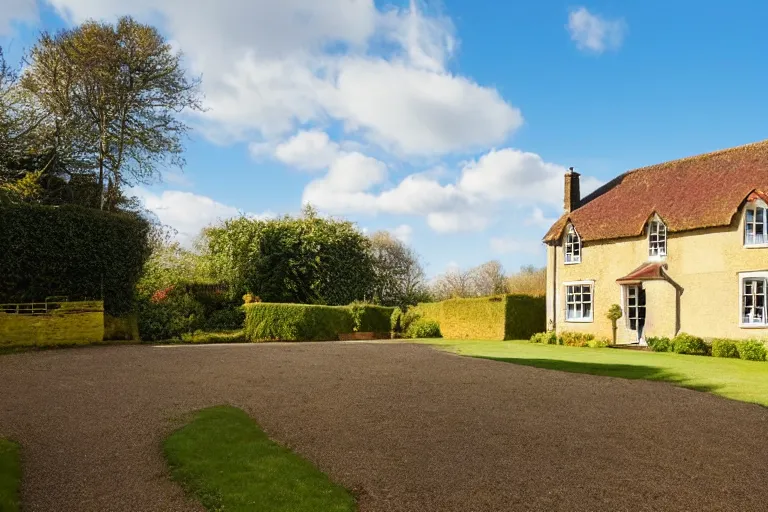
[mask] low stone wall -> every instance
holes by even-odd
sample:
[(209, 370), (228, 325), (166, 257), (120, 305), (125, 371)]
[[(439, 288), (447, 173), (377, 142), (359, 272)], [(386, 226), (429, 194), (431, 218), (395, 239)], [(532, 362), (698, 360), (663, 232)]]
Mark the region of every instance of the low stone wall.
[(66, 302), (29, 305), (21, 303), (15, 310), (11, 304), (0, 306), (0, 347), (46, 346), (65, 345), (79, 345), (100, 342), (104, 340), (104, 320), (103, 301), (89, 301), (87, 302)]

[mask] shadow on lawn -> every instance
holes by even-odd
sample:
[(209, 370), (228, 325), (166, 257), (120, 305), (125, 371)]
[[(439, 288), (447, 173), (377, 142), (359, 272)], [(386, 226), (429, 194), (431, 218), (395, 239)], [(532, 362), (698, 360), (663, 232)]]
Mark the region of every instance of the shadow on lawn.
[(689, 389), (705, 392), (715, 392), (723, 386), (691, 383), (687, 376), (661, 368), (643, 365), (611, 364), (591, 362), (583, 362), (543, 359), (514, 358), (475, 356), (479, 358), (533, 367), (567, 372), (632, 379), (638, 379), (667, 382)]

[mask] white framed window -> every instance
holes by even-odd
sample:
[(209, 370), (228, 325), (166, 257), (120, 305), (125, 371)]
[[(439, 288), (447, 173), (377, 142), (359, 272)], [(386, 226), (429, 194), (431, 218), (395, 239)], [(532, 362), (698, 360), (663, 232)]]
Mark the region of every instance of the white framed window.
[(745, 223), (744, 246), (768, 246), (768, 206), (762, 201), (759, 200), (752, 203), (748, 203), (745, 209)]
[(667, 254), (667, 229), (663, 222), (657, 217), (649, 221), (648, 230), (649, 257), (653, 258), (664, 258)]
[(626, 324), (629, 329), (637, 331), (641, 328), (645, 320), (645, 295), (644, 291), (640, 285), (626, 285), (625, 298)]
[(592, 322), (594, 309), (593, 298), (594, 281), (580, 281), (578, 282), (564, 283), (565, 288), (566, 310), (565, 318), (567, 322)]
[(566, 233), (564, 247), (564, 260), (566, 264), (571, 264), (580, 263), (581, 259), (581, 240), (573, 225), (569, 224)]
[(768, 319), (766, 316), (766, 307), (768, 304), (768, 272), (740, 273), (740, 321), (739, 325), (742, 327), (768, 327)]

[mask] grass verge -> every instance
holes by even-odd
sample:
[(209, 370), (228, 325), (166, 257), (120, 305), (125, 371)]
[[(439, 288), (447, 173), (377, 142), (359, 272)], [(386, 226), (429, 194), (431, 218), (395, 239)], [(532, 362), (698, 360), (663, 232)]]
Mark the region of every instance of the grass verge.
[(419, 341), (457, 354), (562, 371), (626, 378), (668, 382), (686, 388), (709, 392), (731, 399), (759, 404), (768, 407), (768, 363), (756, 362), (733, 359), (626, 350), (608, 348), (600, 349), (534, 344), (524, 341), (487, 342), (483, 341), (433, 339)]
[(357, 510), (355, 500), (345, 489), (333, 482), (309, 462), (269, 439), (253, 420), (240, 409), (227, 406), (217, 406), (199, 411), (189, 424), (170, 435), (164, 443), (164, 452), (170, 466), (172, 475), (188, 492), (196, 496), (208, 510), (234, 512), (240, 511), (313, 512), (317, 511), (346, 512)]
[(16, 443), (4, 439), (0, 439), (0, 511), (7, 512), (18, 512), (20, 509), (20, 490), (21, 472), (19, 452), (19, 447)]

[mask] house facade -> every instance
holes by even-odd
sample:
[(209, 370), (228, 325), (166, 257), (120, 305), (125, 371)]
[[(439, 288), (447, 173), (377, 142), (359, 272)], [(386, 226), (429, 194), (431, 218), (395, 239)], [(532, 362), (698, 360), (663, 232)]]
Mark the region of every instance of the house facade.
[(647, 336), (674, 336), (682, 331), (705, 338), (768, 338), (768, 141), (669, 162), (627, 172), (581, 199), (578, 173), (569, 170), (565, 177), (564, 214), (554, 223), (543, 240), (547, 245), (547, 324), (549, 329), (590, 333), (611, 338), (613, 325), (606, 315), (611, 305), (618, 304), (624, 314), (617, 322), (617, 343), (643, 343)]

